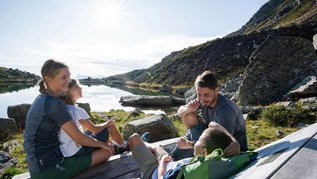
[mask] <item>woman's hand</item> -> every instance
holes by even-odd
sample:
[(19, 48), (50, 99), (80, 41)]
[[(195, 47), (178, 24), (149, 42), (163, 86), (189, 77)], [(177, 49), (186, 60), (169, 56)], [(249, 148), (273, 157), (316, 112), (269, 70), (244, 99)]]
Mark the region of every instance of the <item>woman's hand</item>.
[(114, 150), (113, 146), (112, 146), (107, 143), (101, 142), (103, 143), (101, 147), (102, 148), (109, 151), (111, 155), (114, 155)]
[(111, 126), (115, 124), (116, 122), (114, 119), (110, 119), (103, 124), (104, 128), (106, 128)]

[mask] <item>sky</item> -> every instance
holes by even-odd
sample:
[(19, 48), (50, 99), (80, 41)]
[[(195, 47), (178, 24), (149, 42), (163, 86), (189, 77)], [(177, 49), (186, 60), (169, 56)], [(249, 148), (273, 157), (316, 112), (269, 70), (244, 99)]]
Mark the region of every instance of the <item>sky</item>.
[(242, 27), (262, 5), (269, 0), (225, 0), (221, 1), (211, 0), (0, 0), (0, 66), (9, 68), (18, 69), (40, 75), (40, 68), (47, 59), (54, 59), (64, 62), (69, 66), (73, 78), (81, 78), (85, 76), (96, 78), (104, 77), (123, 73), (138, 69), (148, 68), (155, 64), (160, 62), (162, 58), (174, 51), (178, 51), (191, 46), (197, 45), (216, 38), (220, 38)]

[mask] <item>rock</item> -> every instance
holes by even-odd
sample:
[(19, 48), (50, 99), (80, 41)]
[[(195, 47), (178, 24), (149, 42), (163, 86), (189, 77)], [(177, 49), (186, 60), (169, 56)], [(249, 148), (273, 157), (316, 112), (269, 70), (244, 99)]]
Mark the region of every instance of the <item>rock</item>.
[(141, 115), (142, 114), (144, 114), (144, 112), (137, 108), (135, 109), (131, 112), (129, 114), (126, 118), (125, 121), (129, 121), (127, 120), (132, 119), (137, 117)]
[(256, 120), (260, 118), (260, 116), (261, 112), (266, 108), (264, 107), (252, 107), (250, 110), (250, 111), (247, 116), (246, 120)]
[(88, 103), (77, 103), (78, 107), (80, 107), (84, 109), (88, 114), (90, 114), (91, 108), (90, 109), (90, 104)]
[(20, 105), (8, 106), (7, 110), (7, 114), (9, 118), (13, 118), (17, 124), (17, 126), (19, 130), (23, 130), (25, 126), (25, 122), (27, 113), (31, 106), (31, 104), (18, 104)]
[(288, 107), (286, 108), (290, 107), (291, 108), (295, 107), (295, 103), (291, 101), (283, 101), (285, 102), (280, 102), (276, 103), (276, 105), (281, 106)]
[(238, 105), (265, 105), (282, 100), (284, 95), (290, 91), (296, 84), (300, 82), (306, 77), (317, 73), (317, 58), (315, 50), (312, 45), (311, 41), (298, 37), (276, 36), (269, 36), (252, 54), (249, 59), (250, 62), (245, 70), (243, 80), (236, 94), (235, 99), (238, 101)]
[(184, 97), (185, 96), (186, 103), (188, 103), (188, 102), (193, 100), (197, 98), (197, 95), (195, 90), (194, 87), (190, 89), (185, 93)]
[(11, 137), (12, 136), (14, 136), (18, 131), (17, 125), (14, 119), (6, 118), (0, 118), (0, 141), (4, 141)]
[(276, 134), (279, 138), (280, 137), (286, 134), (284, 132), (280, 130), (276, 130)]
[(172, 92), (172, 88), (171, 87), (167, 85), (163, 85), (159, 90), (160, 92), (165, 93), (171, 93)]
[(307, 76), (303, 81), (299, 83), (290, 91), (286, 95), (286, 97), (291, 99), (296, 100), (300, 98), (305, 98), (317, 96), (317, 81), (316, 76)]
[(5, 142), (3, 145), (3, 147), (5, 152), (11, 153), (16, 147), (20, 145), (18, 141), (19, 140), (12, 140), (8, 142)]
[(161, 106), (172, 106), (172, 101), (170, 97), (168, 96), (155, 96), (141, 95), (137, 95), (135, 96), (123, 96), (121, 97), (119, 102), (123, 105), (128, 106), (138, 106), (142, 107)]
[(317, 97), (311, 97), (309, 98), (303, 98), (298, 101), (302, 104), (301, 105), (313, 104), (317, 104)]
[(253, 106), (239, 106), (241, 113), (244, 114), (249, 113), (252, 107)]
[(315, 50), (317, 50), (317, 35), (316, 33), (313, 37), (313, 45)]
[(17, 164), (17, 159), (13, 158), (9, 153), (2, 151), (0, 151), (0, 178), (2, 178), (2, 176), (7, 168), (11, 167), (15, 167)]
[(190, 89), (192, 88), (177, 88), (175, 92), (176, 94), (183, 95)]
[(166, 139), (177, 137), (177, 134), (176, 129), (174, 125), (168, 117), (164, 114), (159, 114), (161, 115), (157, 115), (136, 120), (130, 122), (125, 125), (123, 132), (123, 136), (125, 140), (134, 133), (139, 133), (137, 134), (141, 135), (145, 132), (149, 132), (151, 133), (151, 137), (149, 141), (150, 142), (154, 142)]
[(184, 98), (174, 97), (176, 96), (170, 96), (170, 97), (172, 101), (173, 105), (182, 105), (186, 104), (186, 102)]

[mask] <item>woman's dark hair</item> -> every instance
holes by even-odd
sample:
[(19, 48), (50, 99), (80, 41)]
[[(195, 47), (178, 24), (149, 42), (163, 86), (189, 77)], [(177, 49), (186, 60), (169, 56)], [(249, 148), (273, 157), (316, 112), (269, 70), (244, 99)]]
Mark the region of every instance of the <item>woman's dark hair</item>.
[(207, 87), (211, 89), (214, 89), (218, 87), (218, 84), (217, 79), (214, 74), (210, 71), (206, 71), (204, 72), (196, 78), (195, 82), (195, 86), (196, 88), (199, 87)]
[(54, 77), (59, 73), (62, 68), (68, 68), (68, 66), (61, 62), (52, 59), (48, 59), (43, 65), (41, 69), (41, 73), (42, 79), (38, 82), (39, 88), (40, 86), (39, 92), (42, 93), (48, 93), (49, 91), (47, 82), (45, 80), (46, 77)]
[(64, 100), (66, 104), (73, 105), (75, 105), (76, 102), (72, 100), (72, 96), (71, 95), (70, 90), (76, 86), (80, 84), (79, 83), (76, 79), (71, 79), (71, 81), (68, 85), (69, 90), (65, 93), (60, 96), (60, 98)]

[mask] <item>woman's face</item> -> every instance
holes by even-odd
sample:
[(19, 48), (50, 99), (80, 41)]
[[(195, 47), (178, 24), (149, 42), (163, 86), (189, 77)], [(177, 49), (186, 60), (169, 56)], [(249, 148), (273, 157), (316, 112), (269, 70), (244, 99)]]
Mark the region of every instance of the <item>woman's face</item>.
[(46, 82), (47, 80), (48, 86), (48, 87), (53, 96), (58, 96), (63, 92), (67, 92), (68, 90), (68, 85), (70, 82), (70, 73), (68, 68), (62, 68), (56, 76), (52, 77), (47, 77)]

